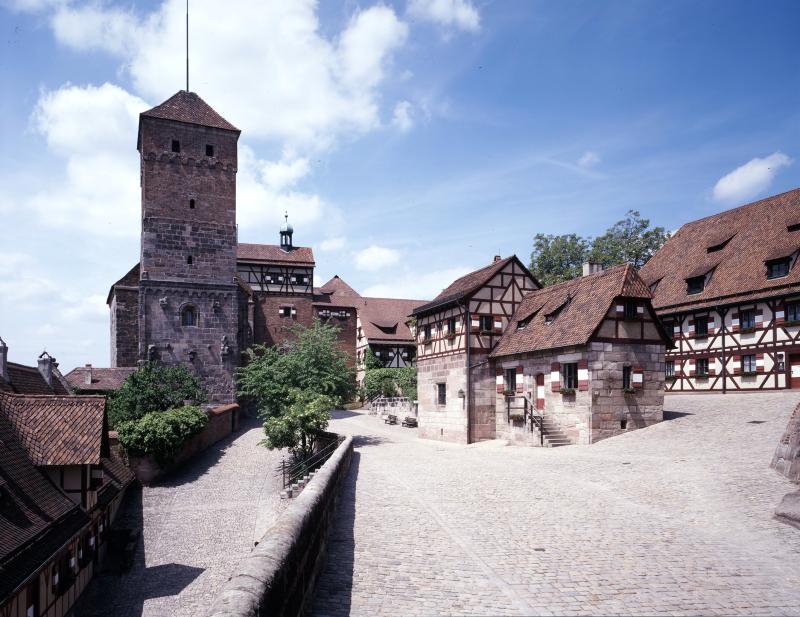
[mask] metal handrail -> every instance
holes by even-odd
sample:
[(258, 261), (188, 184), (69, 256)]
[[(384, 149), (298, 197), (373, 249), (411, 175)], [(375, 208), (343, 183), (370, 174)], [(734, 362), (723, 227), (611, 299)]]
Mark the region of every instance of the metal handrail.
[(507, 411), (507, 422), (510, 422), (511, 399), (522, 398), (524, 402), (523, 411), (523, 416), (526, 424), (530, 418), (530, 430), (534, 433), (534, 426), (538, 429), (540, 440), (540, 445), (544, 445), (544, 430), (543, 425), (544, 413), (538, 413), (534, 402), (525, 392), (506, 395)]
[(336, 439), (328, 443), (322, 448), (303, 460), (287, 466), (286, 459), (281, 460), (282, 483), (284, 489), (297, 482), (310, 472), (315, 471), (325, 463), (344, 440), (344, 436), (339, 435)]

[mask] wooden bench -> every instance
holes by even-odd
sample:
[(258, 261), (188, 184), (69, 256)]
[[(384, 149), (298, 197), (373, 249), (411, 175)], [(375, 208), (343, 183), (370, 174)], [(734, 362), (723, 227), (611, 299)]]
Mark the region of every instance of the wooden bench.
[(414, 428), (418, 427), (418, 425), (417, 418), (413, 417), (406, 417), (402, 423), (402, 426), (405, 427)]
[(397, 415), (393, 415), (389, 414), (384, 420), (385, 424), (396, 425), (397, 423)]

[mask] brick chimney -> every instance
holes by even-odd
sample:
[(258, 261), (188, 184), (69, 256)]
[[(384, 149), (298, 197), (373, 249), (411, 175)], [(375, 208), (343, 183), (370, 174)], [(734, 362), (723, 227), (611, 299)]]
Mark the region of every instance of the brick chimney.
[(595, 262), (587, 262), (582, 265), (583, 270), (582, 275), (586, 276), (597, 273), (603, 271), (603, 267), (602, 264)]
[(502, 257), (499, 255), (495, 255), (493, 259), (493, 263), (494, 263), (498, 262), (502, 260)]
[(0, 378), (7, 382), (11, 382), (8, 373), (7, 360), (8, 348), (2, 338), (0, 338)]
[(45, 351), (39, 356), (38, 363), (38, 369), (40, 373), (49, 387), (52, 388), (53, 378), (53, 370), (57, 365), (54, 358)]
[(85, 364), (84, 381), (85, 385), (92, 385), (92, 364), (90, 363)]

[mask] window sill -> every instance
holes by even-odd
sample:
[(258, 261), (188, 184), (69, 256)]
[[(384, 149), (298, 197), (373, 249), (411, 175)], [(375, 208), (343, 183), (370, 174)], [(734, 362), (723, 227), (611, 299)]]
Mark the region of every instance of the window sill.
[(573, 397), (576, 393), (576, 389), (572, 388), (561, 388), (559, 392), (563, 395), (568, 396), (573, 395)]

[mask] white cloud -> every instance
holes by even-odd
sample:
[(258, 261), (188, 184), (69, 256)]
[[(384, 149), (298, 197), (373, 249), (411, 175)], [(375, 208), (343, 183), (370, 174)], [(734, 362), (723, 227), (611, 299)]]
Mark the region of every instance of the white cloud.
[(52, 7), (61, 5), (66, 3), (67, 0), (0, 0), (0, 6), (5, 7), (14, 12), (38, 12)]
[(334, 237), (328, 238), (322, 241), (319, 246), (319, 249), (323, 251), (337, 251), (343, 249), (346, 245), (346, 238), (340, 236), (338, 237)]
[(408, 7), (408, 14), (422, 20), (430, 21), (448, 27), (456, 27), (466, 31), (477, 32), (480, 28), (480, 16), (478, 11), (469, 0), (409, 0)]
[(306, 157), (297, 158), (293, 158), (291, 154), (284, 153), (280, 161), (274, 162), (265, 162), (262, 171), (262, 177), (267, 186), (276, 191), (280, 191), (293, 186), (301, 179), (307, 175), (309, 171), (309, 161)]
[(780, 152), (776, 152), (764, 158), (755, 158), (722, 177), (716, 184), (713, 190), (714, 199), (721, 202), (730, 203), (738, 203), (747, 201), (768, 189), (777, 173), (782, 168), (791, 165), (792, 161), (788, 156)]
[(398, 262), (401, 255), (398, 250), (372, 245), (367, 248), (355, 253), (355, 264), (358, 269), (369, 271), (376, 271), (392, 265)]
[(428, 300), (432, 299), (455, 280), (473, 270), (473, 268), (461, 266), (446, 269), (430, 271), (423, 273), (409, 273), (393, 278), (390, 283), (381, 283), (368, 287), (362, 295), (366, 296), (403, 298)]
[[(409, 29), (388, 6), (378, 5), (356, 12), (343, 31), (326, 36), (318, 30), (317, 1), (230, 0), (222, 12), (215, 0), (193, 0), (190, 18), (190, 86), (249, 137), (274, 138), (316, 147), (328, 145), (339, 135), (370, 130), (379, 127), (378, 86), (384, 81), (393, 53), (404, 44)], [(57, 39), (75, 49), (102, 49), (121, 58), (133, 81), (135, 91), (152, 100), (162, 101), (185, 84), (184, 0), (165, 0), (155, 11), (143, 16), (101, 5), (63, 6), (53, 16), (52, 25)], [(246, 94), (242, 93), (242, 84), (247, 84)]]
[(601, 157), (595, 152), (591, 151), (587, 151), (578, 159), (577, 163), (578, 167), (587, 168), (593, 167), (601, 162)]
[(394, 110), (392, 122), (392, 125), (402, 132), (408, 131), (413, 125), (413, 121), (411, 112), (412, 104), (408, 101), (403, 100), (397, 103)]

